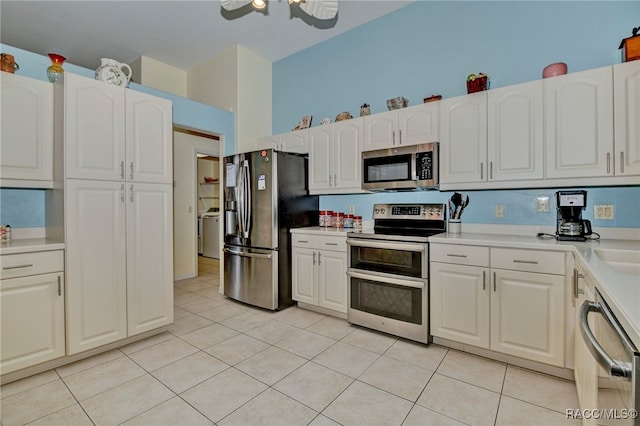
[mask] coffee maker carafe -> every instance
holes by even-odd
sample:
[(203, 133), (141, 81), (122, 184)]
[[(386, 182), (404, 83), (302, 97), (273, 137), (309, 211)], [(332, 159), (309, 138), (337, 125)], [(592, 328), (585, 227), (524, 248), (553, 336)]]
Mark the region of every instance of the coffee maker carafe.
[(558, 240), (563, 241), (585, 241), (587, 236), (592, 234), (591, 222), (582, 218), (582, 211), (586, 209), (587, 197), (587, 191), (581, 190), (575, 191), (560, 191), (556, 192), (557, 211), (557, 226), (556, 235)]

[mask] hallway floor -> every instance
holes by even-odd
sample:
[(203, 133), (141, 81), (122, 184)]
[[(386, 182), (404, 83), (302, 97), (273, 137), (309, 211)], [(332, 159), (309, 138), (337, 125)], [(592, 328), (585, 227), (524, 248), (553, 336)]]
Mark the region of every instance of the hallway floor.
[(564, 410), (578, 408), (575, 383), (435, 345), (426, 346), (350, 325), (344, 320), (293, 307), (275, 313), (257, 309), (232, 301), (219, 294), (218, 261), (200, 257), (200, 277), (175, 282), (175, 321), (165, 333), (1, 387), (2, 425), (228, 425), (525, 425), (579, 424), (578, 420), (566, 420)]

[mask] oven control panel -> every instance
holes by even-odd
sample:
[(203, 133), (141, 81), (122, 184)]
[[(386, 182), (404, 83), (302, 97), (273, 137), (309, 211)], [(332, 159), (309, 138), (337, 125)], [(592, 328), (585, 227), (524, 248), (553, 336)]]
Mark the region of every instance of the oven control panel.
[(427, 219), (436, 220), (446, 220), (446, 204), (375, 204), (373, 211), (373, 219), (393, 219), (416, 220), (423, 220)]

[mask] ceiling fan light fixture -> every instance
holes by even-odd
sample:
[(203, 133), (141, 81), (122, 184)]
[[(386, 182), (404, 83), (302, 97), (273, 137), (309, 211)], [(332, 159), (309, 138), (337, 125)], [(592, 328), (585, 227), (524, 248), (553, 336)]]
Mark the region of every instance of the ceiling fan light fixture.
[(266, 6), (266, 1), (264, 0), (253, 0), (252, 4), (254, 8), (259, 9), (264, 9)]

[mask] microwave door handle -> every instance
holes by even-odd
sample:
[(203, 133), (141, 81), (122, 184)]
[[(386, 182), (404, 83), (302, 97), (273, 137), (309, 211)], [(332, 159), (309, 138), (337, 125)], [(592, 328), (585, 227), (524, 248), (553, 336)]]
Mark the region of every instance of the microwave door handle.
[(415, 153), (411, 155), (411, 166), (410, 164), (411, 170), (411, 180), (418, 180), (417, 165), (417, 156)]
[(632, 375), (632, 371), (630, 364), (622, 361), (614, 360), (602, 347), (596, 339), (588, 323), (588, 314), (591, 312), (597, 312), (603, 315), (621, 338), (622, 336), (621, 331), (616, 325), (611, 323), (610, 319), (602, 307), (600, 303), (593, 302), (586, 300), (581, 306), (579, 312), (579, 324), (581, 333), (586, 346), (601, 367), (613, 378), (621, 378), (630, 382)]

